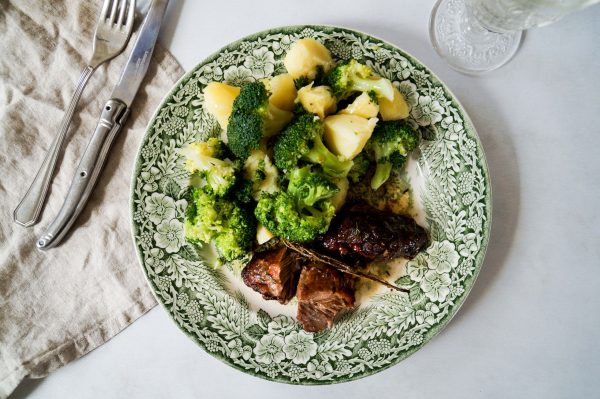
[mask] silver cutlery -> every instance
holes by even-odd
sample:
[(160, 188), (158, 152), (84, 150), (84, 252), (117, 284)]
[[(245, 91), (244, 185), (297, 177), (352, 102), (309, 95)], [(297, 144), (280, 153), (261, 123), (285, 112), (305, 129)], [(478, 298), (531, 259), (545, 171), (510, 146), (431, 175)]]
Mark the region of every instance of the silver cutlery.
[(95, 130), (81, 160), (73, 179), (65, 201), (58, 214), (46, 231), (38, 240), (36, 244), (39, 249), (44, 250), (57, 245), (68, 231), (84, 207), (90, 195), (103, 166), (111, 145), (115, 137), (122, 128), (129, 114), (132, 102), (146, 73), (158, 35), (163, 16), (167, 6), (168, 0), (153, 0), (136, 39), (135, 44), (118, 82), (114, 89), (109, 100), (105, 103)]
[(99, 18), (94, 35), (92, 56), (82, 73), (70, 103), (63, 118), (59, 131), (48, 150), (45, 158), (33, 181), (19, 204), (14, 211), (13, 216), (16, 223), (26, 227), (34, 225), (37, 221), (45, 200), (55, 167), (76, 107), (83, 91), (88, 81), (96, 69), (101, 65), (121, 53), (125, 47), (132, 31), (135, 12), (135, 0), (105, 0)]

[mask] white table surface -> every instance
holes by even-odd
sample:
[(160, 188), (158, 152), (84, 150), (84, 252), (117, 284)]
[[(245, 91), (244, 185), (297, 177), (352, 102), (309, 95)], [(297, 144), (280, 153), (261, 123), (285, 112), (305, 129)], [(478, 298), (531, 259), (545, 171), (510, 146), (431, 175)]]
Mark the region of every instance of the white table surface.
[(433, 1), (354, 0), (252, 1), (230, 0), (212, 1), (174, 0), (170, 8), (160, 40), (188, 70), (218, 48), (245, 35), (274, 26), (307, 23), (324, 23), (350, 27), (379, 36), (415, 55), (444, 80), (466, 108), (479, 132), (487, 155), (493, 187), (493, 223), (491, 241), (481, 275), (463, 307), (448, 327), (415, 355), (388, 370), (362, 380), (333, 386), (303, 387), (272, 383), (244, 374), (205, 354), (173, 324), (161, 307), (157, 307), (100, 348), (43, 379), (22, 383), (13, 398), (303, 398), (435, 398), (568, 398), (599, 397), (600, 387), (600, 179), (600, 6), (583, 11), (553, 25), (529, 32), (517, 57), (507, 66), (477, 78), (454, 73), (434, 52), (428, 40), (428, 20)]

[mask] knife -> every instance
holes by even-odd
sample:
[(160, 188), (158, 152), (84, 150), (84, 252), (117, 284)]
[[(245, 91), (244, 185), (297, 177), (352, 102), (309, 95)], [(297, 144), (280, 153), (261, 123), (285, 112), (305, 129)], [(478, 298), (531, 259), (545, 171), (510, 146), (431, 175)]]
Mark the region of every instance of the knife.
[(99, 176), (113, 140), (122, 128), (129, 114), (132, 102), (146, 73), (157, 38), (162, 20), (169, 0), (153, 0), (143, 22), (131, 53), (117, 84), (112, 92), (111, 97), (104, 105), (98, 123), (79, 164), (64, 202), (57, 216), (36, 243), (37, 249), (44, 250), (56, 246), (64, 237), (83, 209)]

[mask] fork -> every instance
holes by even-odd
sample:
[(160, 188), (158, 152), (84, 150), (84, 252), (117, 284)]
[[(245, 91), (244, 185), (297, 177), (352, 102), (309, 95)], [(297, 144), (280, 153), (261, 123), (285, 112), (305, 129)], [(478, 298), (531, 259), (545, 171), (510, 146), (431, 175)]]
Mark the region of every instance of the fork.
[(48, 191), (53, 173), (71, 121), (81, 95), (89, 79), (98, 67), (121, 53), (125, 47), (132, 32), (135, 10), (135, 0), (104, 0), (99, 19), (95, 30), (92, 55), (87, 65), (84, 69), (80, 77), (74, 94), (62, 120), (59, 132), (55, 137), (48, 150), (44, 160), (28, 190), (14, 211), (13, 216), (16, 223), (26, 227), (34, 225), (37, 221)]

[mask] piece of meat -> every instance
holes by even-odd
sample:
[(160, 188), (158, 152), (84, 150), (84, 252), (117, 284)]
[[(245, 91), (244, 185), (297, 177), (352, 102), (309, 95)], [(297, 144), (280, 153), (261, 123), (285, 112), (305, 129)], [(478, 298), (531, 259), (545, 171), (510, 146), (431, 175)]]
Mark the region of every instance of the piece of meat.
[(300, 257), (294, 252), (285, 247), (282, 247), (267, 251), (255, 253), (251, 260), (243, 269), (241, 275), (245, 284), (262, 295), (264, 299), (271, 300), (276, 300), (285, 305), (295, 295), (297, 284), (302, 266)]
[(335, 317), (343, 310), (350, 309), (354, 306), (354, 278), (344, 274), (330, 266), (320, 263), (310, 263), (304, 267), (300, 275), (297, 291), (298, 306), (297, 319), (307, 332), (317, 332), (331, 326)]
[(337, 255), (351, 264), (356, 264), (357, 257), (370, 261), (375, 259), (388, 260), (400, 257), (412, 259), (428, 244), (428, 238), (426, 230), (417, 224), (412, 218), (405, 216), (379, 210), (368, 205), (360, 203), (344, 208), (333, 220), (327, 233), (317, 238), (317, 246), (330, 253)]

